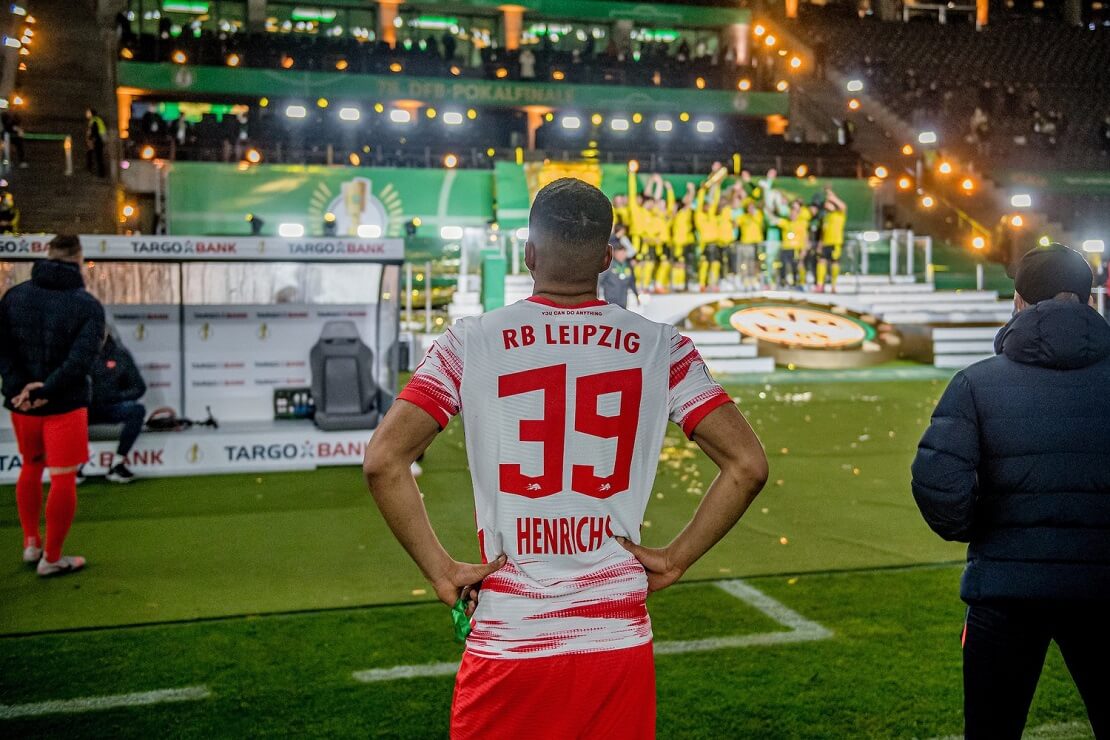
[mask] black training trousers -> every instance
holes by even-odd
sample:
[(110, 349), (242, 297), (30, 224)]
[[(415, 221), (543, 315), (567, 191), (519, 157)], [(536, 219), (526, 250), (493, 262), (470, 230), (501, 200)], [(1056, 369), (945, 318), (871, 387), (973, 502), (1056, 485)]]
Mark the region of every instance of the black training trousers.
[(1110, 603), (1077, 602), (1008, 601), (973, 604), (968, 608), (963, 650), (965, 733), (967, 739), (1020, 740), (1050, 642), (1055, 640), (1084, 701), (1097, 739), (1110, 740)]

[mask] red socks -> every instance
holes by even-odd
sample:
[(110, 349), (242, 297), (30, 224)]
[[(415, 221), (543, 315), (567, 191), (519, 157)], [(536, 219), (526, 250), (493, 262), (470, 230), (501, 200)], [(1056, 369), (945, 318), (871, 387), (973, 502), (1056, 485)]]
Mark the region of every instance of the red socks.
[(41, 546), (42, 540), (39, 526), (43, 497), (43, 480), (44, 464), (25, 460), (16, 485), (17, 508), (24, 535), (23, 547)]
[(51, 483), (46, 508), (46, 540), (44, 556), (48, 562), (55, 562), (61, 557), (62, 547), (74, 517), (76, 509), (76, 471), (51, 475)]

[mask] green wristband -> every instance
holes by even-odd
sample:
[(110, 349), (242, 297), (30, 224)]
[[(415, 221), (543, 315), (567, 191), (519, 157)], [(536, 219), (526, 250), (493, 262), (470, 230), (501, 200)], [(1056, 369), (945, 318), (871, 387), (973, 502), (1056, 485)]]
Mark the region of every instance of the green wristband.
[(460, 642), (465, 642), (472, 629), (469, 617), (466, 614), (467, 601), (461, 597), (459, 599), (451, 610), (451, 616), (456, 640)]

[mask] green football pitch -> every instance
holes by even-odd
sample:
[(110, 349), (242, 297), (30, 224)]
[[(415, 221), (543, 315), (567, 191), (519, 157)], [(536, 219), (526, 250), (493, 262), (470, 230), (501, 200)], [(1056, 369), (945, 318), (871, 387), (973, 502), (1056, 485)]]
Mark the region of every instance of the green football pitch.
[[(43, 582), (18, 562), (19, 531), (11, 487), (0, 488), (0, 542), (10, 542), (10, 556), (0, 566), (0, 733), (7, 737), (56, 737), (445, 736), (452, 689), (451, 666), (460, 656), (446, 608), (438, 604), (376, 513), (355, 467), (300, 473), (139, 481), (127, 487), (91, 483), (81, 489), (78, 518), (66, 548), (90, 559), (85, 574)], [(931, 737), (955, 735), (961, 728), (959, 564), (963, 547), (938, 540), (921, 522), (909, 492), (909, 463), (945, 379), (898, 380), (897, 372), (830, 381), (820, 374), (785, 374), (729, 387), (768, 448), (771, 481), (736, 529), (674, 587), (650, 598), (658, 653), (659, 737)], [(478, 556), (461, 424), (454, 422), (429, 451), (420, 483), (431, 517), (446, 545), (460, 559)], [(675, 534), (694, 510), (711, 475), (709, 463), (671, 426), (642, 532), (647, 544), (662, 544)], [(1035, 737), (1090, 737), (1081, 702), (1056, 651), (1051, 653), (1029, 720)]]

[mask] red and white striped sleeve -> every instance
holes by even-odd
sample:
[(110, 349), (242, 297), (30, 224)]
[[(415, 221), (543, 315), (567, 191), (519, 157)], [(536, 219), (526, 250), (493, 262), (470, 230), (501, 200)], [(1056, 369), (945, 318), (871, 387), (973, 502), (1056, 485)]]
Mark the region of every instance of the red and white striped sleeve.
[(427, 354), (398, 398), (417, 405), (435, 419), (441, 428), (445, 428), (452, 417), (461, 411), (461, 383), (463, 371), (463, 347), (460, 332), (453, 328), (449, 330), (433, 343)]
[(687, 436), (691, 437), (697, 425), (713, 410), (727, 403), (731, 403), (731, 399), (721, 386), (712, 378), (702, 358), (690, 339), (675, 330), (671, 335), (668, 405), (670, 419), (681, 427)]

